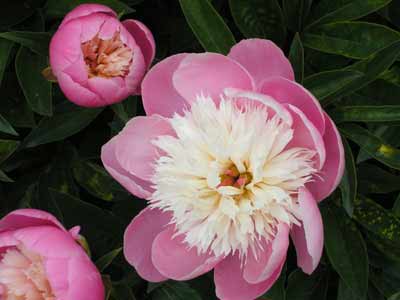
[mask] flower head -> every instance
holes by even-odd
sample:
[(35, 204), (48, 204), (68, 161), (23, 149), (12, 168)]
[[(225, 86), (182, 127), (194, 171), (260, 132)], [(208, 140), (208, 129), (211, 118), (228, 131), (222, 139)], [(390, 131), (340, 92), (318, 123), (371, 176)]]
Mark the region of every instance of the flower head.
[(320, 260), (323, 244), (322, 222), (317, 203), (327, 197), (337, 186), (343, 173), (343, 146), (335, 126), (312, 95), (294, 81), (291, 66), (280, 50), (270, 41), (255, 39), (243, 41), (233, 47), (228, 57), (212, 53), (175, 55), (161, 62), (148, 73), (142, 85), (143, 99), (147, 117), (133, 118), (121, 132), (103, 147), (102, 160), (109, 173), (135, 195), (149, 200), (149, 207), (136, 216), (125, 232), (124, 255), (142, 277), (150, 281), (161, 281), (166, 279), (185, 280), (193, 278), (213, 269), (217, 295), (220, 299), (243, 300), (255, 299), (269, 288), (278, 277), (286, 258), (290, 234), (297, 250), (298, 264), (307, 274), (313, 272)]
[(5, 300), (59, 300), (63, 299), (100, 300), (104, 299), (104, 290), (99, 273), (84, 251), (75, 240), (78, 236), (79, 228), (75, 227), (70, 232), (66, 231), (58, 221), (51, 215), (42, 211), (30, 209), (23, 209), (14, 211), (0, 220), (0, 299)]
[(126, 20), (121, 23), (117, 18), (116, 13), (106, 6), (95, 4), (82, 4), (67, 14), (51, 41), (50, 48), (50, 64), (60, 86), (66, 97), (76, 104), (89, 107), (106, 105), (118, 102), (130, 95), (139, 93), (139, 87), (145, 73), (154, 58), (155, 46), (153, 36), (144, 24), (135, 20)]

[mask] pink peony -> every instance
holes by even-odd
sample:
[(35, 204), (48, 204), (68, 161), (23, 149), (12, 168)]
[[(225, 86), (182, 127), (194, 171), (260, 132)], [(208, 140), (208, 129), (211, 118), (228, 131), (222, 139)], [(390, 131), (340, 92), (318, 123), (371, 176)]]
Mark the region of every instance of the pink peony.
[(0, 220), (0, 300), (72, 300), (104, 300), (104, 289), (101, 277), (98, 271), (79, 244), (75, 240), (78, 236), (79, 227), (75, 227), (68, 232), (53, 216), (43, 211), (31, 209), (21, 209), (11, 213)]
[(126, 258), (146, 280), (156, 282), (168, 279), (189, 280), (213, 269), (217, 296), (224, 300), (244, 300), (255, 299), (269, 289), (278, 277), (285, 262), (290, 234), (297, 252), (297, 264), (308, 274), (313, 272), (319, 263), (323, 248), (323, 226), (318, 204), (336, 188), (343, 174), (344, 164), (343, 146), (336, 127), (312, 94), (295, 82), (292, 67), (280, 49), (270, 41), (250, 38), (235, 45), (227, 56), (213, 53), (193, 54), (179, 54), (165, 59), (149, 71), (142, 84), (143, 101), (147, 116), (133, 118), (119, 134), (102, 147), (102, 160), (109, 173), (133, 194), (149, 200), (149, 206), (136, 216), (125, 232), (124, 251)]
[(139, 21), (131, 20), (119, 21), (115, 12), (106, 6), (95, 4), (82, 4), (67, 14), (52, 39), (50, 46), (50, 64), (53, 72), (58, 81), (60, 87), (68, 99), (81, 106), (92, 107), (103, 106), (118, 102), (131, 95), (139, 93), (139, 87), (145, 73), (154, 58), (155, 46), (153, 36), (147, 27)]

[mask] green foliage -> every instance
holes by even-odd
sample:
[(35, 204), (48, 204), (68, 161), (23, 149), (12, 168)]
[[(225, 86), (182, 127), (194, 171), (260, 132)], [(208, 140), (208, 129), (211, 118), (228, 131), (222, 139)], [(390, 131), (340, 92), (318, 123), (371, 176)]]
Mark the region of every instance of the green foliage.
[(56, 83), (49, 83), (41, 74), (49, 63), (48, 50), (50, 38), (66, 13), (81, 3), (96, 3), (108, 5), (116, 11), (121, 19), (132, 18), (142, 21), (153, 31), (157, 45), (156, 62), (176, 53), (208, 51), (227, 54), (233, 45), (244, 38), (266, 38), (275, 41), (292, 63), (297, 81), (310, 90), (326, 111), (338, 125), (345, 147), (346, 169), (338, 191), (320, 204), (325, 229), (325, 247), (322, 262), (313, 274), (307, 276), (297, 267), (294, 247), (289, 247), (287, 261), (279, 278), (269, 291), (258, 299), (269, 300), (400, 300), (400, 89), (400, 0), (170, 0), (14, 0), (4, 4), (0, 13), (0, 92), (2, 96), (0, 110), (0, 217), (17, 208), (32, 207), (46, 210), (54, 214), (68, 228), (79, 224), (90, 247), (92, 258), (102, 273), (108, 300), (216, 300), (212, 273), (184, 282), (149, 283), (142, 279), (126, 261), (123, 254), (123, 236), (126, 225), (148, 204), (133, 196), (111, 178), (100, 162), (101, 146), (113, 136), (133, 117), (144, 114), (140, 96), (132, 96), (120, 103), (104, 108), (89, 109), (79, 107), (67, 101)]

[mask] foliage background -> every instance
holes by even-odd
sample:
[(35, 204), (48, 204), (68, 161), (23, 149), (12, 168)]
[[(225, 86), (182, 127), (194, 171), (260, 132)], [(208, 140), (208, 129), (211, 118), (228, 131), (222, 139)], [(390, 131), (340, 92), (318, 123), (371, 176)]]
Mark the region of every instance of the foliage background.
[[(92, 2), (103, 3), (115, 9), (122, 18), (137, 18), (152, 28), (157, 44), (156, 62), (174, 53), (210, 51), (226, 53), (233, 44), (243, 38), (260, 37), (274, 40), (288, 55), (296, 71), (296, 80), (311, 90), (338, 125), (346, 146), (346, 172), (339, 189), (320, 205), (325, 225), (325, 250), (320, 266), (311, 277), (297, 269), (294, 248), (290, 249), (285, 270), (276, 284), (262, 299), (286, 300), (363, 300), (400, 299), (400, 149), (400, 62), (400, 0), (213, 0), (101, 0)], [(102, 109), (84, 109), (67, 102), (57, 86), (45, 80), (40, 73), (48, 64), (48, 41), (64, 15), (84, 0), (4, 0), (0, 13), (0, 181), (0, 217), (16, 208), (33, 207), (53, 212), (68, 228), (79, 223), (90, 245), (92, 257), (103, 273), (108, 299), (122, 300), (145, 299), (159, 300), (216, 299), (211, 274), (183, 283), (169, 281), (158, 285), (144, 282), (124, 260), (121, 252), (123, 229), (146, 204), (142, 199), (135, 199), (107, 175), (99, 160), (100, 146), (118, 132), (131, 117), (145, 114), (139, 97), (131, 97), (122, 103)]]

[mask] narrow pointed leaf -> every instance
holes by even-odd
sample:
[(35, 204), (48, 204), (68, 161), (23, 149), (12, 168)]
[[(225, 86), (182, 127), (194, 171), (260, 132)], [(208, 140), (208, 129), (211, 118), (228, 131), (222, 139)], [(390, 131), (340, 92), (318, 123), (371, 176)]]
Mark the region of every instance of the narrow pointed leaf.
[(0, 38), (2, 38), (18, 43), (36, 53), (40, 55), (47, 56), (48, 54), (49, 44), (51, 35), (45, 32), (36, 32), (16, 31), (11, 32), (0, 32)]
[(121, 252), (122, 250), (122, 248), (118, 248), (111, 251), (100, 258), (96, 261), (96, 265), (100, 272), (103, 272), (113, 261)]
[(353, 156), (352, 151), (349, 144), (345, 138), (342, 138), (345, 152), (345, 160), (346, 164), (345, 167), (345, 171), (340, 184), (340, 188), (342, 196), (342, 204), (348, 215), (352, 218), (353, 210), (353, 204), (357, 195), (357, 173)]
[(292, 42), (292, 43), (289, 54), (289, 59), (294, 69), (296, 81), (302, 84), (303, 83), (304, 73), (304, 50), (300, 37), (298, 33), (296, 33), (296, 34)]
[(388, 105), (386, 106), (342, 106), (338, 108), (330, 113), (331, 117), (335, 120), (336, 123), (347, 122), (391, 122), (400, 121), (400, 105)]
[(7, 65), (8, 59), (12, 48), (14, 44), (15, 43), (11, 41), (6, 39), (0, 39), (0, 85), (3, 78), (4, 72)]

